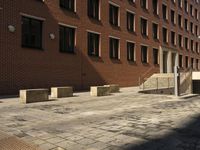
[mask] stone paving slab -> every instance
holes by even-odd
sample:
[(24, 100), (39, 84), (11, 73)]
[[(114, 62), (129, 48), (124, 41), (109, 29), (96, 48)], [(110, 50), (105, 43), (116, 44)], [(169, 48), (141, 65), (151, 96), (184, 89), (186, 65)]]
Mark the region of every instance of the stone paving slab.
[[(74, 93), (75, 97), (63, 98), (57, 100), (39, 103), (29, 104), (28, 105), (20, 104), (18, 98), (1, 99), (0, 108), (0, 130), (11, 135), (15, 136), (29, 144), (33, 144), (36, 148), (40, 148), (43, 150), (200, 150), (200, 97), (179, 98), (172, 96), (163, 95), (143, 94), (137, 93), (138, 89), (136, 88), (122, 88), (121, 93), (115, 93), (111, 95), (103, 97), (91, 97), (89, 92), (81, 93)], [(0, 137), (1, 138), (5, 139), (3, 133)], [(12, 142), (12, 139), (8, 141)]]

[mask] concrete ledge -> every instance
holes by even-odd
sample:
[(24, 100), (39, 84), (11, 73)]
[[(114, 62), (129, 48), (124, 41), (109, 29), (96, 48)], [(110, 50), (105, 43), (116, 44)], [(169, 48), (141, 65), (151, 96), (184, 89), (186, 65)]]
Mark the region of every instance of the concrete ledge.
[(48, 89), (28, 89), (24, 90), (20, 90), (20, 102), (23, 103), (30, 103), (39, 102), (48, 101)]
[(52, 87), (51, 90), (51, 97), (56, 98), (57, 98), (72, 97), (73, 95), (73, 88), (71, 87)]
[(119, 92), (120, 89), (118, 84), (113, 84), (109, 85), (104, 85), (105, 87), (109, 87), (109, 92), (111, 93), (115, 93)]
[(93, 96), (106, 96), (110, 94), (109, 90), (110, 92), (110, 88), (105, 86), (93, 86), (91, 87), (90, 88), (90, 95)]
[(139, 93), (150, 94), (159, 94), (172, 95), (174, 94), (174, 87), (169, 87), (171, 88), (165, 88), (155, 89), (151, 89), (140, 91), (139, 92)]

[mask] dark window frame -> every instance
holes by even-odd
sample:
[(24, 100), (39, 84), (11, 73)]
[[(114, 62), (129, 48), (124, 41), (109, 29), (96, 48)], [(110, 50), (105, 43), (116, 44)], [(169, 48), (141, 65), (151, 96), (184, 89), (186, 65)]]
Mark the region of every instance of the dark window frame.
[(158, 65), (159, 63), (159, 50), (157, 48), (153, 48), (153, 63), (154, 65)]
[(152, 32), (153, 36), (152, 34), (154, 40), (158, 40), (159, 38), (159, 28), (158, 30), (159, 26), (159, 25), (155, 23), (152, 23)]
[(140, 0), (140, 5), (142, 9), (148, 10), (148, 0)]
[(148, 64), (148, 47), (147, 46), (141, 45), (141, 62), (144, 64)]
[[(60, 25), (59, 28), (59, 48), (60, 52), (65, 53), (75, 53), (75, 46), (76, 32), (76, 28), (65, 26)], [(71, 36), (73, 37), (70, 37)]]
[(87, 7), (88, 12), (88, 16), (93, 19), (98, 20), (100, 20), (100, 1), (98, 0), (88, 0), (88, 9)]
[[(35, 19), (30, 17), (22, 16), (22, 26), (21, 35), (22, 37), (21, 46), (24, 47), (38, 49), (42, 50), (43, 34), (43, 21), (38, 19)], [(26, 26), (25, 21), (27, 21), (27, 25), (29, 26)], [(38, 34), (35, 33), (38, 32)], [(35, 25), (34, 23), (35, 21)], [(35, 30), (34, 28), (35, 26)], [(39, 43), (36, 43), (37, 42)]]
[(127, 11), (127, 30), (131, 32), (135, 32), (135, 14), (131, 12)]
[(113, 59), (119, 60), (119, 45), (120, 47), (119, 43), (119, 39), (112, 37), (110, 37), (109, 40), (109, 46), (110, 58)]
[(88, 55), (91, 56), (100, 57), (99, 53), (100, 55), (100, 34), (97, 34), (92, 32), (88, 32)]
[(120, 11), (118, 6), (114, 5), (110, 3), (109, 6), (109, 23), (113, 26), (119, 27), (119, 22), (120, 20), (119, 15), (119, 11)]
[(60, 2), (60, 7), (66, 10), (73, 12), (75, 12), (75, 6), (76, 0), (62, 0), (58, 1)]
[(127, 42), (127, 60), (130, 61), (135, 62), (136, 61), (135, 58), (135, 43), (131, 42)]
[(144, 18), (141, 17), (140, 19), (140, 23), (141, 35), (147, 37), (148, 35), (148, 20)]

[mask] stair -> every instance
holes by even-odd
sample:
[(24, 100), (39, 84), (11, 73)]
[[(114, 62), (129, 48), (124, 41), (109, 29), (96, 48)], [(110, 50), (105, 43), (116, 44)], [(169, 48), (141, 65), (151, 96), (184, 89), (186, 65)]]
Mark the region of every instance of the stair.
[(158, 73), (154, 74), (150, 77), (145, 79), (145, 83), (144, 81), (143, 84), (140, 86), (144, 89), (143, 90), (151, 89), (155, 89), (170, 88), (174, 87), (174, 74), (172, 73)]

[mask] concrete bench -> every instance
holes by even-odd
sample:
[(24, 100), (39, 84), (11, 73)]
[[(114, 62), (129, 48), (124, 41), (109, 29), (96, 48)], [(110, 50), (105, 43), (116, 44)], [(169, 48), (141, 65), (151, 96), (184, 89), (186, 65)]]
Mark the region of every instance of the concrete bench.
[(90, 88), (90, 95), (93, 96), (105, 96), (110, 94), (109, 89), (109, 87), (103, 86), (93, 86), (91, 87)]
[(24, 90), (20, 90), (20, 102), (23, 103), (28, 103), (41, 102), (48, 101), (48, 89), (28, 89)]
[(109, 87), (109, 92), (111, 93), (115, 93), (119, 92), (120, 89), (118, 84), (113, 84), (109, 85), (104, 85), (105, 87)]
[(73, 95), (73, 88), (71, 87), (52, 87), (51, 90), (51, 97), (56, 98), (57, 98), (72, 97)]

